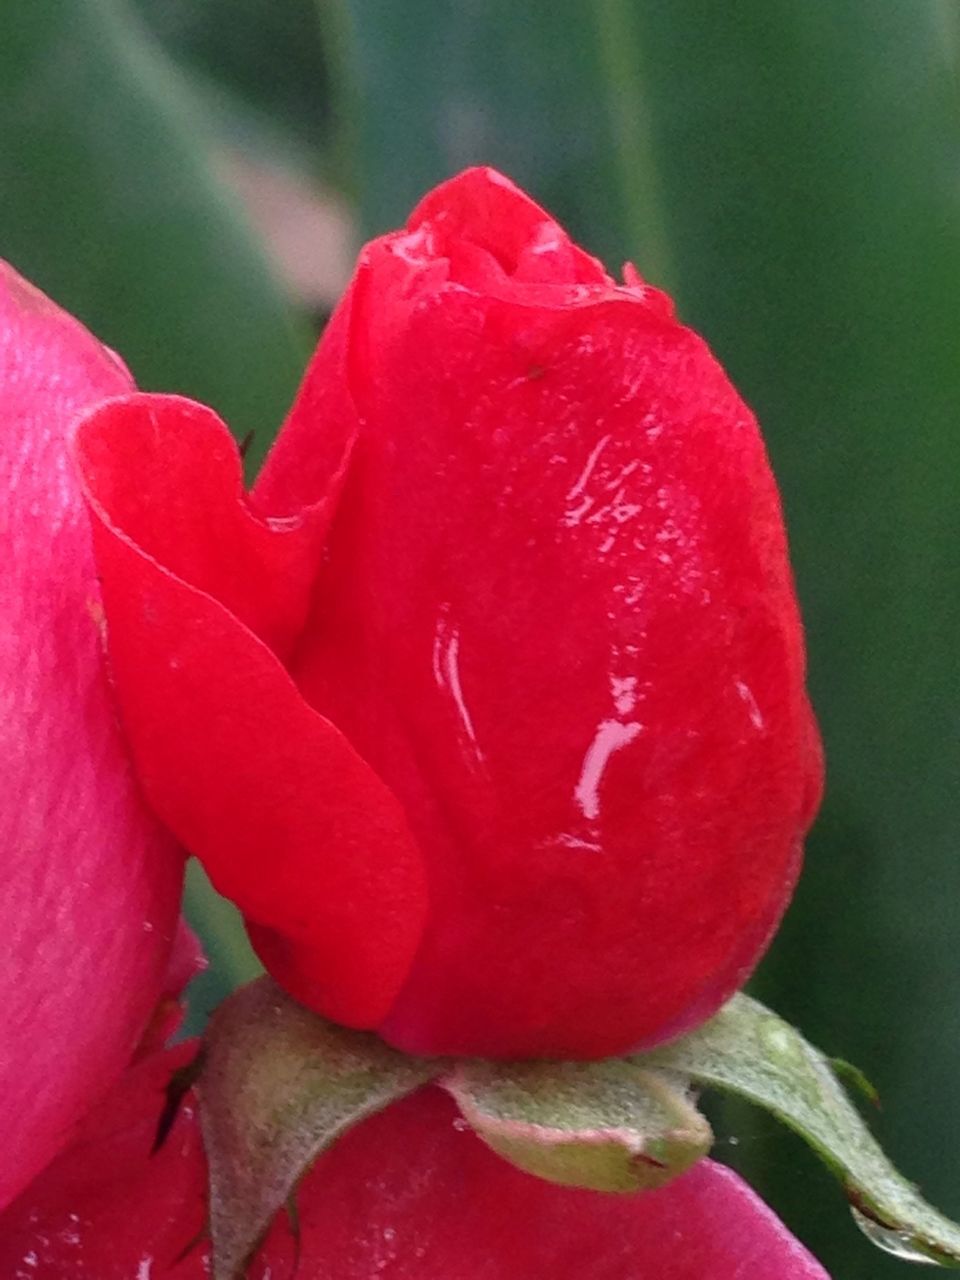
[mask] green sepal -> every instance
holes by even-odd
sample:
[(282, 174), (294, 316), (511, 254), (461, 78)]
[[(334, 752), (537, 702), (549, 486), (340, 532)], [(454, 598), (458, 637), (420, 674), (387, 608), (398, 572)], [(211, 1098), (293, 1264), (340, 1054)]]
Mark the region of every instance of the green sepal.
[(513, 1064), (472, 1061), (460, 1063), (440, 1082), (450, 1091), (471, 1127), (494, 1151), (524, 1171), (554, 1183), (608, 1192), (629, 1192), (661, 1186), (683, 1172), (708, 1151), (713, 1141), (709, 1123), (698, 1111), (683, 1081), (659, 1071), (644, 1069), (624, 1060), (584, 1063), (537, 1062)]
[(200, 1114), (209, 1167), (213, 1280), (237, 1280), (279, 1209), (288, 1202), (297, 1182), (317, 1156), (351, 1125), (436, 1076), (442, 1067), (438, 1062), (398, 1054), (373, 1035), (332, 1025), (290, 999), (267, 977), (238, 990), (216, 1010), (205, 1038), (206, 1059), (199, 1084)]
[(640, 1066), (676, 1072), (702, 1086), (729, 1091), (768, 1110), (803, 1138), (840, 1179), (859, 1226), (873, 1243), (897, 1256), (916, 1261), (931, 1261), (950, 1268), (960, 1267), (960, 1228), (926, 1203), (912, 1184), (894, 1169), (831, 1069), (829, 1059), (808, 1043), (798, 1031), (753, 999), (739, 994), (699, 1029), (668, 1046), (631, 1059)]

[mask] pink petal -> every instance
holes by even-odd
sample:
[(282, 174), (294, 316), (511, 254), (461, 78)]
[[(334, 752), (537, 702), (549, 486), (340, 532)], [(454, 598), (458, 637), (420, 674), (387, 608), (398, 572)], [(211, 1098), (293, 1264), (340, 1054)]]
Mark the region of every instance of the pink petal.
[(107, 397), (128, 392), (131, 378), (115, 357), (7, 266), (0, 266), (0, 492), (2, 496), (0, 611), (0, 750), (4, 763), (0, 837), (3, 861), (0, 913), (5, 958), (0, 973), (0, 1129), (4, 1136), (4, 1157), (0, 1165), (0, 1205), (10, 1199), (69, 1139), (74, 1122), (124, 1068), (163, 990), (181, 892), (182, 856), (144, 808), (128, 763), (104, 674), (99, 590), (95, 576), (87, 517), (66, 451), (68, 429), (81, 412)]

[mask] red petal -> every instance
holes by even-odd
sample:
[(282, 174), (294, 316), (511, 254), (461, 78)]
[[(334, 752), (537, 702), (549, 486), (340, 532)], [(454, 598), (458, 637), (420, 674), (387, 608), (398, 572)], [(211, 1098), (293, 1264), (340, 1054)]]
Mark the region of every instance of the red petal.
[[(476, 170), (428, 197), (413, 231), (369, 247), (352, 290), (350, 356), (343, 367), (365, 424), (332, 534), (330, 560), (294, 673), (307, 698), (338, 725), (403, 801), (429, 865), (432, 913), (412, 977), (381, 1030), (408, 1051), (489, 1056), (600, 1057), (667, 1038), (709, 1015), (747, 977), (780, 917), (797, 872), (800, 846), (821, 772), (804, 684), (803, 645), (776, 491), (755, 422), (700, 339), (634, 288), (518, 284), (506, 269), (526, 260), (522, 242), (547, 216), (507, 185)], [(274, 488), (310, 455), (310, 415), (297, 412), (270, 460)], [(473, 257), (464, 281), (453, 250), (495, 243), (508, 289), (478, 289)]]
[(0, 580), (0, 754), (4, 762), (0, 841), (3, 857), (0, 921), (4, 953), (0, 982), (0, 1125), (5, 1140), (0, 1172), (0, 1205), (18, 1191), (68, 1140), (74, 1122), (123, 1070), (161, 994), (179, 906), (183, 858), (142, 805), (119, 732), (103, 669), (99, 598), (86, 513), (67, 456), (67, 432), (77, 415), (108, 396), (127, 393), (132, 383), (118, 359), (8, 267), (0, 264), (0, 476), (3, 570)]
[(207, 968), (207, 960), (198, 937), (182, 918), (178, 926), (164, 985), (164, 995), (173, 998), (179, 997), (192, 979)]
[[(634, 1197), (565, 1190), (521, 1173), (497, 1157), (458, 1121), (455, 1106), (438, 1088), (425, 1089), (353, 1128), (311, 1169), (297, 1194), (302, 1236), (299, 1274), (314, 1280), (367, 1280), (382, 1275), (394, 1280), (771, 1280), (827, 1280), (826, 1273), (747, 1186), (733, 1172), (706, 1160), (664, 1190)], [(149, 1157), (166, 1073), (192, 1050), (182, 1047), (131, 1072), (108, 1106), (86, 1124), (82, 1139), (0, 1219), (0, 1269), (4, 1275), (29, 1274), (32, 1280), (196, 1280), (208, 1275), (208, 1247), (202, 1244), (177, 1261), (201, 1232), (204, 1164), (190, 1098), (158, 1155)], [(250, 1270), (251, 1280), (293, 1274), (295, 1250), (282, 1216)]]
[[(507, 279), (514, 285), (560, 285), (566, 290), (581, 285), (610, 287), (613, 283), (600, 262), (575, 245), (550, 215), (507, 178), (490, 168), (471, 168), (431, 191), (414, 210), (407, 224), (409, 232), (426, 231), (428, 255), (448, 259), (459, 282), (504, 287)], [(482, 282), (475, 267), (477, 249), (483, 252), (492, 266), (499, 267), (500, 273), (488, 269)], [(464, 269), (472, 275), (469, 282), (464, 280)]]
[[(401, 1101), (348, 1133), (305, 1179), (299, 1199), (305, 1269), (319, 1280), (366, 1280), (382, 1274), (398, 1280), (618, 1280), (826, 1280), (825, 1272), (733, 1171), (706, 1160), (661, 1191), (625, 1196), (563, 1189), (522, 1173), (495, 1156), (460, 1122), (455, 1106), (434, 1087)], [(252, 1280), (264, 1280), (293, 1256), (284, 1226), (276, 1226)]]
[[(422, 867), (398, 803), (340, 733), (304, 702), (278, 659), (289, 652), (306, 613), (332, 500), (349, 440), (341, 439), (338, 463), (327, 475), (327, 487), (296, 517), (276, 521), (254, 515), (242, 492), (238, 453), (224, 425), (208, 409), (173, 397), (138, 396), (112, 402), (92, 414), (78, 431), (78, 455), (94, 518), (94, 538), (109, 628), (110, 660), (124, 725), (147, 797), (185, 846), (203, 861), (216, 886), (252, 919), (251, 938), (270, 957), (289, 989), (339, 1021), (362, 1026), (374, 1025), (396, 995), (419, 939), (423, 913)], [(296, 955), (278, 960), (274, 930), (304, 946)]]
[(182, 1280), (209, 1276), (201, 1261), (202, 1247), (180, 1263), (176, 1261), (205, 1229), (206, 1170), (193, 1095), (188, 1095), (161, 1149), (151, 1155), (171, 1073), (189, 1062), (198, 1047), (194, 1042), (151, 1057), (130, 1069), (103, 1104), (87, 1116), (73, 1145), (34, 1181), (0, 1218), (0, 1273), (6, 1277), (28, 1277), (32, 1280)]

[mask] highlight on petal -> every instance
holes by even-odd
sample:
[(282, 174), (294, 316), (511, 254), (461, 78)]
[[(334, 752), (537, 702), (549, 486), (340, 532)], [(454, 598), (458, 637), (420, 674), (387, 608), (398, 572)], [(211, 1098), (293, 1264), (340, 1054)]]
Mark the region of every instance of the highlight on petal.
[[(367, 1280), (382, 1274), (401, 1280), (583, 1280), (825, 1280), (826, 1273), (736, 1174), (705, 1160), (664, 1189), (635, 1196), (562, 1189), (517, 1171), (490, 1151), (458, 1118), (455, 1106), (441, 1090), (429, 1086), (355, 1126), (318, 1160), (298, 1191), (299, 1247), (282, 1214), (247, 1273), (251, 1280), (290, 1275), (299, 1256), (299, 1274), (312, 1280)], [(209, 1244), (203, 1239), (204, 1163), (193, 1101), (189, 1094), (165, 1144), (153, 1158), (149, 1155), (163, 1098), (163, 1078), (192, 1052), (187, 1045), (131, 1071), (110, 1102), (86, 1124), (80, 1140), (0, 1218), (0, 1273), (14, 1275), (27, 1266), (32, 1280), (129, 1280), (144, 1273), (152, 1280), (201, 1280), (209, 1275)]]
[(306, 704), (281, 663), (294, 645), (308, 608), (323, 538), (351, 440), (346, 436), (326, 488), (299, 514), (276, 521), (255, 512), (242, 491), (238, 453), (224, 425), (204, 407), (174, 397), (134, 396), (103, 405), (80, 424), (76, 453), (93, 517), (94, 541), (107, 619), (110, 664), (123, 724), (144, 790), (152, 805), (187, 848), (203, 862), (214, 884), (247, 915), (252, 940), (289, 990), (336, 1020), (355, 1026), (374, 1026), (393, 1002), (419, 943), (425, 906), (422, 865), (400, 805), (338, 729)]
[(115, 356), (8, 266), (0, 264), (0, 615), (0, 757), (3, 761), (3, 790), (0, 802), (0, 932), (4, 941), (0, 971), (0, 1125), (5, 1147), (0, 1169), (0, 1206), (8, 1200), (68, 1141), (77, 1118), (109, 1087), (127, 1063), (159, 1001), (178, 916), (183, 856), (143, 804), (118, 726), (103, 664), (101, 598), (94, 567), (88, 519), (68, 455), (68, 437), (77, 416), (108, 397), (129, 392), (132, 380)]

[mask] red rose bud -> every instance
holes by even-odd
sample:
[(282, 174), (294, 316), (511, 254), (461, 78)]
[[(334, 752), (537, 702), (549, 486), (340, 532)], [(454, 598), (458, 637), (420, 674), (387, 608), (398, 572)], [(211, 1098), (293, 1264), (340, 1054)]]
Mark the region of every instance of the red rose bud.
[(593, 1058), (651, 1045), (701, 1022), (746, 980), (785, 910), (822, 782), (819, 743), (804, 689), (803, 643), (776, 489), (756, 423), (701, 339), (676, 321), (670, 302), (629, 270), (620, 286), (532, 201), (492, 170), (473, 170), (436, 189), (401, 231), (369, 244), (251, 498), (243, 496), (236, 453), (222, 424), (188, 401), (142, 397), (116, 402), (87, 421), (80, 456), (95, 513), (112, 660), (126, 728), (151, 802), (245, 912), (256, 948), (277, 980), (307, 1005), (416, 1053)]

